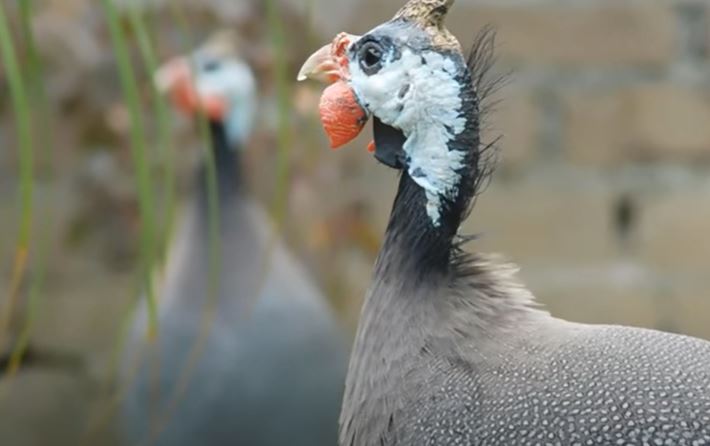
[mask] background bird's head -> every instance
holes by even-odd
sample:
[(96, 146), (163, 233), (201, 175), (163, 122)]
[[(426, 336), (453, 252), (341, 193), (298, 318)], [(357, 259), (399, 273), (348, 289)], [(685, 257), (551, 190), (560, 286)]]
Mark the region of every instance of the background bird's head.
[(203, 115), (211, 121), (224, 124), (230, 141), (234, 143), (241, 143), (246, 140), (252, 128), (256, 109), (256, 100), (257, 88), (254, 75), (248, 64), (239, 57), (236, 44), (237, 38), (233, 32), (222, 31), (213, 35), (207, 42), (192, 53), (172, 59), (159, 68), (155, 74), (154, 80), (159, 90), (169, 95), (174, 106), (186, 114), (197, 116)]
[(457, 203), (464, 206), (475, 190), (479, 143), (478, 100), (471, 72), (457, 40), (444, 26), (444, 19), (454, 0), (411, 0), (389, 21), (360, 36), (342, 33), (310, 57), (303, 66), (299, 79), (312, 78), (331, 83), (322, 96), (320, 109), (322, 122), (334, 148), (353, 139), (362, 129), (369, 116), (374, 116), (374, 147), (376, 159), (389, 166), (406, 171), (416, 183), (425, 190), (427, 198), (427, 212), (435, 226), (439, 224), (442, 207), (450, 207)]

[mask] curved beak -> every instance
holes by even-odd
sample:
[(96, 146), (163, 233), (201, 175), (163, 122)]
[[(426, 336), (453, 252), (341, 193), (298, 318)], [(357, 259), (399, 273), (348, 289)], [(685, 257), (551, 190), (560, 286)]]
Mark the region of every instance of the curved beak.
[(331, 56), (331, 43), (322, 47), (308, 58), (299, 71), (297, 78), (298, 82), (310, 79), (329, 84), (341, 79), (340, 70), (337, 64)]
[(347, 50), (354, 41), (358, 40), (359, 36), (344, 33), (340, 33), (335, 38), (332, 43), (324, 46), (310, 56), (303, 65), (298, 74), (298, 81), (312, 79), (331, 85), (325, 89), (321, 97), (319, 108), (321, 122), (329, 139), (331, 147), (335, 149), (355, 139), (363, 129), (369, 117), (367, 110), (361, 105), (356, 93), (348, 83), (350, 78), (349, 63), (347, 56)]
[(354, 43), (362, 37), (342, 32), (337, 35), (330, 44), (324, 46), (310, 56), (303, 65), (298, 73), (297, 80), (302, 81), (308, 79), (316, 80), (321, 82), (330, 84), (339, 80), (348, 80), (350, 76), (349, 71), (349, 63), (347, 57), (347, 49)]

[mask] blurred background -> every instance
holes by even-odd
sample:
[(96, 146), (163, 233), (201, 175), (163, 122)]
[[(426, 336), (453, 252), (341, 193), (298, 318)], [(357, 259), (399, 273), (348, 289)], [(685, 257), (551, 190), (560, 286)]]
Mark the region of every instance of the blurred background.
[[(0, 369), (0, 443), (11, 446), (117, 444), (115, 413), (121, 395), (114, 382), (123, 336), (149, 270), (162, 262), (160, 252), (147, 260), (140, 250), (148, 222), (157, 247), (162, 247), (181, 198), (188, 192), (190, 172), (205, 142), (193, 122), (171, 112), (151, 87), (150, 76), (157, 63), (190, 50), (216, 29), (238, 29), (244, 54), (258, 73), (260, 90), (259, 125), (246, 153), (250, 187), (279, 223), (281, 233), (335, 308), (343, 325), (353, 331), (395, 191), (396, 173), (375, 163), (365, 149), (369, 135), (334, 153), (329, 150), (316, 116), (321, 85), (295, 84), (296, 71), (305, 57), (342, 30), (358, 34), (389, 18), (403, 2), (371, 0), (6, 0), (0, 7)], [(466, 47), (484, 24), (497, 28), (497, 73), (509, 73), (508, 82), (496, 93), (494, 111), (487, 117), (486, 140), (500, 138), (501, 160), (491, 185), (482, 196), (463, 231), (482, 235), (469, 249), (500, 253), (521, 267), (520, 276), (552, 314), (577, 321), (632, 324), (710, 338), (710, 1), (555, 0), (459, 0), (448, 25)]]

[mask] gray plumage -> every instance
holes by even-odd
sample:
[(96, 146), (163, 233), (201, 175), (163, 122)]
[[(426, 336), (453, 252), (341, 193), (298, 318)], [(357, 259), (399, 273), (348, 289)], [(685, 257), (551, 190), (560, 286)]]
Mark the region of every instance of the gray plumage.
[(126, 390), (123, 410), (126, 444), (181, 445), (315, 446), (336, 444), (337, 438), (337, 415), (341, 400), (347, 356), (343, 336), (327, 303), (273, 232), (271, 223), (261, 208), (251, 199), (240, 181), (239, 148), (234, 146), (224, 125), (212, 121), (211, 128), (219, 194), (218, 272), (216, 293), (210, 294), (211, 263), (209, 196), (206, 184), (206, 168), (202, 165), (196, 179), (196, 192), (188, 203), (171, 248), (159, 294), (159, 331), (155, 345), (146, 343), (146, 310), (140, 312), (125, 355), (123, 381)]
[(532, 296), (513, 279), (512, 268), (480, 256), (470, 257), (465, 276), (454, 274), (441, 283), (409, 285), (390, 271), (386, 279), (377, 276), (366, 300), (350, 366), (341, 421), (341, 445), (710, 445), (710, 344), (697, 339), (636, 328), (577, 324), (557, 319), (531, 306)]
[[(342, 389), (346, 354), (340, 333), (329, 310), (316, 289), (305, 279), (304, 273), (280, 244), (276, 244), (268, 260), (266, 249), (270, 240), (269, 223), (261, 210), (245, 196), (221, 208), (220, 262), (224, 267), (215, 301), (210, 303), (207, 295), (209, 258), (206, 230), (207, 218), (194, 202), (178, 235), (166, 273), (159, 314), (160, 329), (157, 346), (145, 345), (145, 316), (138, 319), (127, 366), (131, 367), (138, 355), (143, 355), (144, 362), (136, 377), (130, 380), (124, 408), (129, 439), (142, 439), (167, 416), (163, 431), (156, 435), (156, 445), (238, 444), (251, 445), (279, 445), (285, 443), (305, 446), (334, 444), (336, 437), (337, 415)], [(189, 365), (188, 359), (195, 344), (204, 341), (185, 392), (180, 397), (173, 413), (168, 412), (182, 373)], [(207, 333), (203, 333), (204, 313), (212, 304), (215, 312)]]
[[(305, 63), (302, 73), (317, 79), (319, 65), (333, 78), (332, 67), (344, 67), (334, 74), (351, 89), (359, 104), (349, 106), (362, 108), (374, 117), (375, 158), (384, 164), (401, 171), (401, 180), (370, 288), (366, 296), (351, 357), (340, 421), (340, 446), (557, 445), (710, 445), (710, 343), (689, 337), (630, 327), (579, 324), (556, 319), (535, 306), (532, 294), (514, 279), (515, 268), (489, 257), (464, 253), (457, 232), (491, 170), (486, 158), (489, 147), (480, 141), (482, 94), (491, 89), (483, 82), (491, 61), (492, 35), (485, 32), (466, 63), (457, 41), (443, 26), (443, 19), (454, 0), (411, 0), (392, 20), (361, 36), (339, 35), (328, 51), (320, 50)], [(337, 103), (330, 89), (328, 104)]]

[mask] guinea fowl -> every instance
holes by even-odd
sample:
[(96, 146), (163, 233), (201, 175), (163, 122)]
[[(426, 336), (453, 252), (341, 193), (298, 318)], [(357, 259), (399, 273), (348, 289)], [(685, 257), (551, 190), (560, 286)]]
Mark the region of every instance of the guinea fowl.
[[(255, 79), (247, 65), (239, 59), (225, 35), (219, 35), (190, 55), (169, 62), (156, 74), (156, 81), (183, 111), (193, 114), (205, 113), (209, 121), (218, 190), (219, 258), (220, 269), (215, 295), (210, 295), (209, 191), (206, 184), (207, 160), (203, 160), (196, 173), (194, 197), (187, 203), (184, 220), (171, 247), (159, 298), (159, 333), (154, 346), (145, 344), (146, 311), (140, 313), (127, 354), (125, 381), (127, 393), (124, 411), (128, 445), (147, 439), (151, 445), (286, 445), (315, 446), (337, 443), (337, 418), (348, 359), (343, 336), (327, 303), (282, 245), (273, 242), (267, 217), (246, 192), (240, 167), (241, 148), (250, 133), (256, 105)], [(129, 371), (138, 358), (145, 358), (134, 380)], [(215, 305), (212, 322), (202, 318), (208, 305)], [(184, 376), (190, 376), (185, 391), (180, 390)], [(202, 333), (205, 323), (210, 329)], [(190, 358), (195, 351), (200, 357)]]
[(307, 60), (299, 76), (332, 82), (321, 98), (321, 119), (334, 147), (349, 141), (362, 129), (369, 115), (374, 117), (374, 149), (377, 160), (401, 172), (399, 187), (362, 313), (350, 361), (341, 415), (339, 441), (343, 445), (710, 445), (710, 342), (641, 328), (580, 324), (557, 319), (535, 306), (533, 295), (514, 278), (515, 267), (497, 262), (496, 258), (463, 252), (465, 238), (456, 234), (489, 170), (480, 136), (482, 77), (488, 57), (479, 52), (491, 45), (475, 45), (472, 56), (464, 59), (459, 42), (442, 24), (454, 0), (411, 0), (390, 20), (360, 37), (342, 33)]

